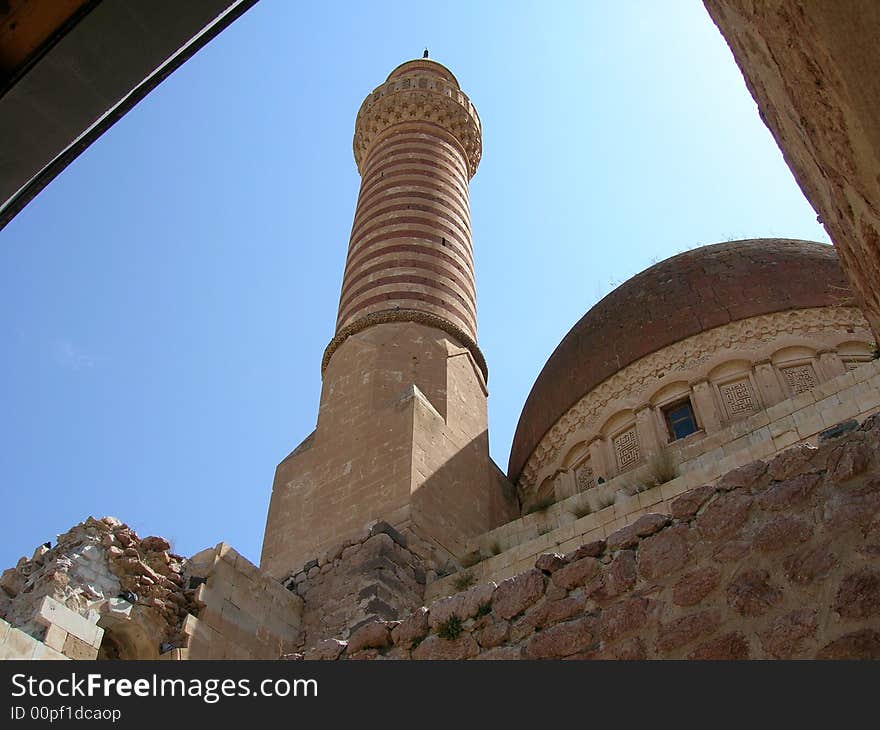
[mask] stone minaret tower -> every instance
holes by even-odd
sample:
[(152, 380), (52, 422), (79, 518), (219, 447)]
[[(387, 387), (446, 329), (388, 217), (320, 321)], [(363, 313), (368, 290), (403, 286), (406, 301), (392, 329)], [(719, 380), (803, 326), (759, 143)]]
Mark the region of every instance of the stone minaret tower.
[(426, 58), (403, 63), (363, 101), (355, 124), (354, 155), (362, 179), (347, 256), (335, 333), (322, 360), (323, 386), (316, 430), (277, 467), (262, 553), (262, 568), (280, 578), (360, 531), (372, 520), (384, 519), (440, 557), (462, 556), (464, 540), (514, 518), (519, 512), (509, 484), (488, 456), (486, 363), (477, 345), (476, 302), (468, 186), (481, 157), (481, 127), (477, 113), (450, 70)]

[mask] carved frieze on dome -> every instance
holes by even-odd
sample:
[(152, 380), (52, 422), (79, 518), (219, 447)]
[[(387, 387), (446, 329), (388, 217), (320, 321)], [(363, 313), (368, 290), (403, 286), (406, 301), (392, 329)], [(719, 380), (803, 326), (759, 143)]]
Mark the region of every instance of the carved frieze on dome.
[[(800, 337), (832, 332), (851, 332), (855, 329), (866, 330), (868, 325), (856, 307), (820, 307), (768, 314), (737, 321), (700, 333), (648, 355), (617, 372), (586, 394), (559, 419), (540, 441), (523, 468), (518, 484), (521, 493), (531, 490), (544, 470), (559, 460), (572, 435), (585, 430), (597, 430), (601, 424), (596, 422), (608, 404), (628, 397), (660, 382), (668, 373), (689, 371), (704, 364), (725, 350), (735, 350), (741, 353), (760, 350), (768, 343), (787, 335)], [(731, 401), (724, 406), (729, 415), (738, 415), (758, 407), (749, 384), (747, 392), (743, 386), (730, 394)], [(783, 370), (782, 374), (792, 390), (805, 387), (809, 376), (800, 371), (788, 373)], [(810, 370), (811, 381), (815, 386), (815, 374)]]

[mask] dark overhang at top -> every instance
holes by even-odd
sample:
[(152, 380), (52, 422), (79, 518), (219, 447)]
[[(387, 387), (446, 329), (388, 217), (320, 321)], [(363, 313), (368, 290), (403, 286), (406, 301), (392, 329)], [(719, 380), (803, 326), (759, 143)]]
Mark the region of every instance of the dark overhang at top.
[(98, 137), (178, 67), (258, 0), (0, 0), (0, 228), (4, 227), (32, 198)]

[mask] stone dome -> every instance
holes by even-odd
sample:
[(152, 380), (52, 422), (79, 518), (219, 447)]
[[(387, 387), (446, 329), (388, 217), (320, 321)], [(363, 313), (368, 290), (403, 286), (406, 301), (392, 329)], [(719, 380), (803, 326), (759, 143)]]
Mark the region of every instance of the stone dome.
[(634, 276), (599, 301), (571, 329), (544, 365), (530, 392), (517, 425), (508, 466), (508, 476), (516, 484), (524, 465), (544, 435), (578, 400), (610, 376), (644, 356), (696, 334), (735, 321), (774, 312), (853, 303), (851, 288), (839, 265), (836, 252), (831, 245), (792, 239), (754, 239), (708, 245), (673, 256)]

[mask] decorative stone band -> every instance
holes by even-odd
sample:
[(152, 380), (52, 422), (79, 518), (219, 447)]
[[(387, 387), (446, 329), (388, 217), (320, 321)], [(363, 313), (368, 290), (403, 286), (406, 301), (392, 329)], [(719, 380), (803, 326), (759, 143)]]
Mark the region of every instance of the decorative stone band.
[(724, 348), (757, 349), (763, 344), (785, 334), (803, 335), (831, 330), (845, 331), (849, 328), (867, 329), (869, 325), (856, 307), (820, 307), (809, 309), (774, 313), (732, 322), (693, 336), (643, 357), (602, 382), (579, 400), (561, 417), (543, 437), (529, 458), (518, 480), (518, 489), (522, 495), (536, 486), (538, 476), (560, 458), (570, 436), (594, 421), (609, 402), (626, 398), (659, 381), (663, 374), (673, 371), (684, 371), (707, 361), (717, 351)]
[(373, 145), (390, 127), (403, 122), (429, 122), (439, 126), (454, 136), (461, 146), (467, 163), (469, 177), (473, 177), (479, 164), (482, 152), (481, 137), (481, 123), (474, 107), (466, 95), (453, 84), (432, 74), (408, 75), (387, 81), (366, 97), (357, 115), (353, 145), (354, 155), (359, 172), (363, 175), (363, 167)]
[(440, 329), (459, 341), (461, 345), (467, 348), (473, 357), (486, 383), (488, 382), (488, 371), (485, 358), (475, 341), (460, 328), (439, 316), (418, 310), (401, 309), (399, 310), (385, 310), (371, 313), (346, 326), (337, 333), (327, 346), (322, 357), (321, 370), (322, 376), (335, 352), (346, 339), (375, 325), (399, 322), (412, 322)]

